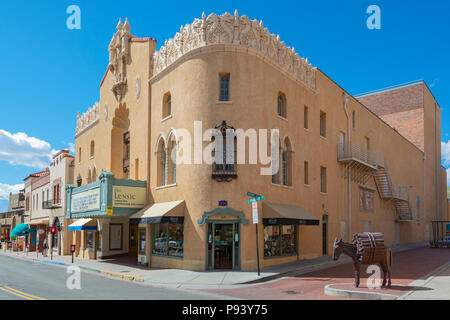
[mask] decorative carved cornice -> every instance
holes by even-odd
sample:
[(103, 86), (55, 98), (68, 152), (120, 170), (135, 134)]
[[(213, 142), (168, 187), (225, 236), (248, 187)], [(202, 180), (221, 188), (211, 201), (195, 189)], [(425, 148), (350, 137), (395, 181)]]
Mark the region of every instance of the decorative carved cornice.
[(89, 108), (81, 117), (79, 112), (78, 111), (77, 119), (76, 136), (77, 136), (88, 129), (95, 123), (99, 120), (99, 104), (97, 101), (94, 106), (90, 108)]
[(250, 20), (246, 15), (239, 17), (236, 9), (234, 16), (228, 13), (218, 16), (215, 14), (210, 14), (207, 18), (204, 12), (201, 19), (196, 18), (192, 24), (181, 27), (180, 32), (177, 33), (174, 38), (166, 41), (164, 46), (152, 55), (152, 76), (156, 76), (184, 55), (193, 50), (205, 46), (217, 44), (229, 44), (245, 46), (253, 48), (259, 51), (277, 63), (284, 69), (291, 73), (308, 87), (314, 90), (316, 88), (315, 79), (315, 68), (309, 63), (307, 59), (302, 58), (296, 53), (294, 48), (287, 47), (284, 42), (280, 41), (280, 37), (269, 33), (268, 29), (263, 27), (263, 23), (256, 20)]

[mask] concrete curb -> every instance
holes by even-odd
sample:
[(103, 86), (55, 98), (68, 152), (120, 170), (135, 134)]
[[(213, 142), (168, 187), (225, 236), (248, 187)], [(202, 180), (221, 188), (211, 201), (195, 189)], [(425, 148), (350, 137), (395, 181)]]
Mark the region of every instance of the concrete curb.
[[(324, 287), (324, 292), (326, 295), (333, 296), (348, 298), (358, 299), (371, 300), (396, 300), (400, 297), (393, 295), (375, 292), (361, 291), (342, 289), (335, 288), (332, 286), (341, 285), (350, 285), (346, 283), (347, 284), (331, 284)], [(349, 284), (352, 285), (354, 284)]]

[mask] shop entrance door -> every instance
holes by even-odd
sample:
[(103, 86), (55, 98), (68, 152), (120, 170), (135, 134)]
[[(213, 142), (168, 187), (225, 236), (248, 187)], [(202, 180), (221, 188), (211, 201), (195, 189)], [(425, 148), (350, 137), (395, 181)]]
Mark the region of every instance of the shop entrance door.
[(136, 225), (129, 225), (129, 255), (132, 256), (137, 256), (137, 234), (138, 226)]
[(240, 246), (239, 223), (225, 222), (208, 222), (207, 247), (207, 259), (208, 269), (231, 269), (240, 270)]

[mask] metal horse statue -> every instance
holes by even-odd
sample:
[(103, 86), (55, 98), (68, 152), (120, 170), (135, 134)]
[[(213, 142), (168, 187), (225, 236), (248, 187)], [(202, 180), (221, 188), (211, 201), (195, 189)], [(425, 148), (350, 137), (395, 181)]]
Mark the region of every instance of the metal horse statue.
[[(333, 249), (333, 260), (337, 261), (341, 254), (345, 254), (350, 257), (353, 261), (355, 277), (355, 287), (358, 288), (360, 283), (360, 269), (362, 264), (363, 255), (358, 252), (356, 244), (345, 243), (342, 239), (335, 238)], [(392, 252), (390, 248), (385, 248), (385, 254), (378, 259), (374, 259), (367, 264), (379, 264), (383, 272), (383, 281), (382, 286), (386, 288), (386, 279), (388, 275), (388, 282), (387, 287), (391, 287), (391, 272), (390, 268), (392, 263)]]

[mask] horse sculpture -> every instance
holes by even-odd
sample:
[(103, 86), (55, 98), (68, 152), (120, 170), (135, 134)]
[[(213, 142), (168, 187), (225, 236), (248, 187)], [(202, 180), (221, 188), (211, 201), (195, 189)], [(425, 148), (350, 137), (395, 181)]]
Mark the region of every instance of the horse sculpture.
[[(333, 249), (333, 260), (337, 261), (342, 253), (350, 257), (353, 261), (355, 277), (355, 287), (359, 287), (360, 281), (360, 273), (361, 265), (371, 265), (378, 264), (383, 271), (383, 281), (382, 286), (386, 287), (387, 275), (388, 279), (387, 287), (391, 287), (391, 272), (390, 268), (392, 263), (392, 252), (390, 248), (385, 248), (382, 234), (363, 233), (365, 234), (355, 234), (353, 238), (353, 243), (347, 243), (342, 240), (335, 239)], [(381, 235), (381, 241), (375, 241), (375, 234), (379, 240)], [(371, 241), (365, 241), (365, 239), (369, 239)]]

